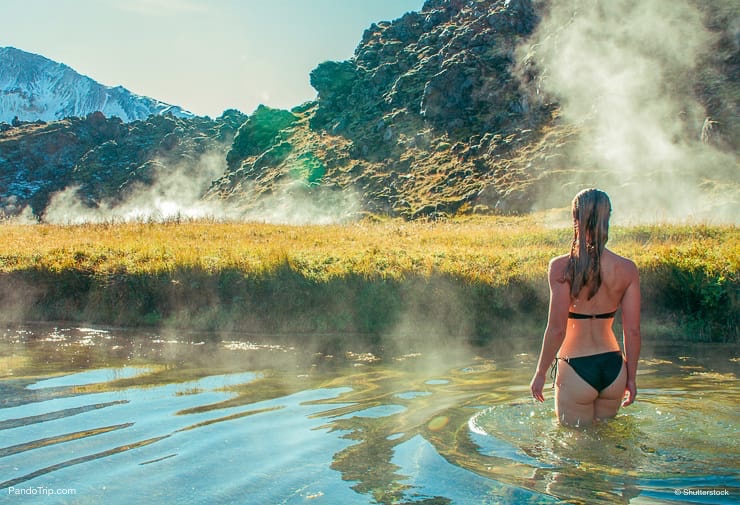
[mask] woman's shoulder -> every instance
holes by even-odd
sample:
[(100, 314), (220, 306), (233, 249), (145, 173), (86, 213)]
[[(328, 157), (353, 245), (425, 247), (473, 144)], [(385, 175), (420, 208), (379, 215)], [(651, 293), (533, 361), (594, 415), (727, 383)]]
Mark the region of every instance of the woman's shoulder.
[(568, 264), (570, 256), (567, 254), (558, 256), (551, 259), (549, 263), (548, 268), (549, 277), (554, 280), (561, 281), (565, 279), (565, 274)]
[(626, 273), (637, 273), (637, 267), (633, 260), (615, 253), (611, 250), (605, 249), (604, 253), (605, 252), (608, 256), (610, 260), (614, 262), (615, 266), (622, 271)]
[(568, 254), (565, 254), (551, 258), (550, 263), (550, 265), (566, 265), (570, 259), (570, 255)]

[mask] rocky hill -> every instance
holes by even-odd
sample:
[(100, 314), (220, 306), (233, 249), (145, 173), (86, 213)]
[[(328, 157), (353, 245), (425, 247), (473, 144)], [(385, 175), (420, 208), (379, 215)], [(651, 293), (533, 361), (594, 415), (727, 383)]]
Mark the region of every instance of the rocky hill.
[(19, 121), (53, 121), (75, 116), (85, 116), (98, 110), (107, 116), (116, 116), (125, 122), (144, 119), (151, 115), (168, 113), (180, 117), (193, 117), (194, 115), (176, 106), (164, 103), (151, 98), (137, 95), (120, 86), (113, 87), (105, 86), (88, 77), (81, 75), (66, 65), (52, 61), (42, 56), (30, 53), (11, 47), (0, 47), (0, 121), (6, 122)]
[[(645, 212), (645, 196), (636, 187), (655, 192), (675, 188), (655, 208), (664, 215), (687, 211), (668, 199), (680, 194), (689, 200), (703, 183), (702, 197), (720, 203), (711, 210), (730, 215), (738, 210), (737, 143), (737, 97), (738, 43), (732, 37), (733, 9), (720, 2), (661, 5), (668, 23), (674, 23), (669, 8), (692, 21), (677, 20), (669, 33), (657, 33), (645, 32), (639, 2), (620, 2), (620, 12), (589, 12), (588, 3), (576, 2), (565, 8), (527, 0), (427, 0), (421, 12), (409, 13), (395, 22), (374, 24), (365, 32), (352, 60), (322, 63), (311, 74), (311, 83), (318, 92), (318, 100), (289, 112), (260, 108), (240, 130), (228, 155), (228, 171), (210, 191), (224, 198), (258, 202), (261, 195), (283, 191), (298, 184), (321, 199), (329, 191), (358, 191), (369, 212), (416, 218), (468, 212), (520, 212), (567, 202), (578, 185), (598, 185), (618, 193), (627, 185), (632, 189), (621, 199)], [(646, 97), (606, 88), (619, 78), (599, 75), (610, 69), (609, 53), (579, 46), (580, 55), (591, 67), (567, 76), (571, 82), (584, 82), (600, 95), (579, 89), (577, 96), (549, 85), (548, 77), (571, 64), (551, 54), (583, 34), (574, 31), (579, 16), (598, 30), (597, 36), (612, 44), (632, 24), (637, 27), (634, 44), (623, 44), (618, 54), (627, 70), (646, 56), (637, 44), (645, 37), (645, 45), (687, 41), (681, 29), (708, 34), (692, 55), (697, 61), (673, 62), (672, 55), (659, 55), (646, 63), (665, 71), (647, 83), (636, 77), (632, 85), (641, 90), (656, 88), (654, 101), (676, 115), (665, 118), (640, 104)], [(612, 94), (625, 97), (616, 117), (596, 108)], [(599, 131), (607, 121), (628, 132), (622, 137)], [(654, 143), (637, 150), (630, 145), (646, 143), (643, 128), (650, 128)], [(573, 105), (562, 101), (582, 101), (583, 112), (572, 118)], [(624, 155), (603, 159), (609, 149), (623, 149)], [(674, 152), (664, 157), (662, 142), (670, 143)], [(677, 187), (676, 177), (686, 185)]]
[[(738, 175), (738, 65), (737, 10), (729, 0), (629, 1), (600, 4), (579, 0), (553, 2), (530, 0), (428, 0), (421, 11), (367, 28), (351, 60), (322, 63), (309, 75), (318, 99), (287, 111), (261, 106), (246, 118), (235, 115), (217, 120), (162, 118), (129, 127), (96, 117), (46, 125), (11, 128), (0, 135), (0, 160), (5, 188), (15, 188), (16, 206), (28, 199), (29, 184), (41, 185), (56, 173), (66, 176), (34, 193), (33, 211), (41, 216), (51, 191), (78, 183), (89, 207), (112, 195), (123, 200), (129, 186), (148, 183), (145, 157), (128, 152), (144, 141), (150, 155), (172, 145), (180, 158), (191, 156), (205, 145), (223, 154), (223, 170), (203, 192), (205, 202), (227, 202), (241, 214), (266, 219), (275, 206), (297, 201), (347, 209), (335, 217), (371, 213), (417, 219), (476, 212), (521, 212), (566, 203), (578, 187), (597, 184), (615, 197), (625, 215), (721, 216), (736, 221), (740, 208), (740, 179)], [(37, 150), (35, 142), (54, 130), (74, 138), (63, 168), (47, 161), (30, 171), (19, 153), (8, 170), (7, 142), (22, 150)], [(125, 142), (92, 132), (125, 129)], [(233, 140), (217, 131), (229, 131), (243, 118)], [(157, 163), (171, 163), (160, 156)]]
[[(311, 74), (311, 84), (318, 92), (318, 100), (288, 112), (259, 108), (241, 128), (228, 155), (228, 173), (213, 185), (211, 192), (223, 198), (257, 201), (259, 195), (277, 192), (298, 184), (323, 198), (330, 191), (354, 191), (360, 194), (368, 211), (412, 218), (474, 210), (475, 205), (516, 207), (523, 178), (520, 173), (522, 167), (514, 163), (523, 148), (538, 140), (536, 132), (551, 120), (551, 104), (529, 105), (527, 93), (515, 73), (515, 49), (532, 31), (540, 18), (529, 1), (479, 2), (429, 0), (421, 12), (412, 12), (393, 22), (373, 25), (365, 32), (352, 60), (322, 63)], [(254, 131), (260, 131), (260, 141), (254, 141)]]
[[(236, 130), (247, 117), (237, 111), (228, 111), (214, 121), (208, 118), (178, 118), (171, 115), (152, 116), (145, 120), (125, 123), (119, 118), (107, 118), (100, 112), (93, 113), (84, 118), (74, 117), (49, 123), (22, 123), (15, 127), (8, 127), (0, 135), (0, 194), (4, 195), (2, 209), (6, 215), (16, 215), (28, 207), (36, 217), (45, 216), (52, 196), (63, 194), (74, 197), (77, 208), (99, 208), (104, 201), (109, 208), (124, 202), (136, 192), (175, 172), (182, 178), (197, 179), (197, 171), (206, 169), (202, 162), (206, 157), (213, 156), (223, 158)], [(72, 216), (61, 215), (57, 220), (74, 220)], [(209, 178), (200, 190), (202, 195), (208, 188)]]

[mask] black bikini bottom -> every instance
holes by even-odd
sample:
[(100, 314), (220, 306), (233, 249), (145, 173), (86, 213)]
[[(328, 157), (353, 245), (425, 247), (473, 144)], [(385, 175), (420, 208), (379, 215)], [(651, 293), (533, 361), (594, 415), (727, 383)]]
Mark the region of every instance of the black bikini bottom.
[(615, 381), (621, 371), (623, 361), (623, 357), (621, 351), (613, 351), (593, 355), (569, 358), (556, 358), (566, 361), (581, 378), (599, 392), (605, 389)]

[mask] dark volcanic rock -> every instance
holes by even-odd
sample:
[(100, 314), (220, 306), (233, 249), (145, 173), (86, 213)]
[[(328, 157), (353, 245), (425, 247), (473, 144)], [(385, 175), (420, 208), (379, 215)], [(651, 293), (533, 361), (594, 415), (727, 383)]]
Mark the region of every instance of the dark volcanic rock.
[[(420, 13), (409, 13), (393, 23), (374, 24), (365, 33), (353, 59), (348, 61), (323, 63), (311, 73), (311, 82), (318, 93), (318, 108), (310, 126), (330, 130), (340, 123), (342, 135), (366, 139), (368, 132), (365, 124), (376, 124), (388, 114), (400, 108), (408, 112), (398, 130), (409, 124), (414, 128), (421, 123), (437, 132), (446, 132), (458, 139), (465, 140), (471, 135), (513, 130), (528, 122), (540, 120), (541, 111), (534, 111), (520, 104), (526, 103), (517, 78), (513, 74), (513, 50), (534, 27), (538, 18), (529, 0), (472, 2), (456, 1), (428, 1)], [(378, 140), (384, 140), (384, 132), (378, 132)], [(388, 149), (379, 142), (378, 151)]]
[(124, 198), (128, 189), (137, 183), (148, 184), (152, 182), (154, 167), (166, 165), (175, 167), (213, 151), (225, 154), (237, 129), (246, 116), (236, 111), (228, 111), (216, 120), (205, 118), (185, 119), (167, 115), (151, 116), (148, 120), (123, 123), (119, 118), (106, 118), (100, 113), (93, 113), (84, 118), (71, 118), (50, 123), (28, 123), (0, 131), (0, 192), (4, 197), (1, 202), (4, 213), (13, 215), (29, 205), (35, 215), (42, 216), (52, 194), (69, 187), (78, 187), (79, 198), (92, 207), (103, 199)]
[(236, 145), (229, 154), (229, 173), (211, 189), (222, 198), (250, 199), (275, 192), (294, 181), (292, 167), (298, 158), (310, 154), (327, 168), (315, 183), (360, 192), (367, 211), (412, 217), (455, 213), (469, 207), (480, 191), (493, 181), (497, 161), (531, 135), (522, 130), (537, 128), (551, 119), (549, 104), (530, 107), (514, 68), (514, 49), (532, 30), (539, 19), (530, 1), (446, 1), (428, 0), (421, 12), (408, 13), (396, 21), (374, 24), (366, 30), (352, 60), (321, 63), (311, 74), (311, 83), (319, 95), (316, 102), (293, 112), (301, 120), (273, 128), (274, 135), (260, 154)]

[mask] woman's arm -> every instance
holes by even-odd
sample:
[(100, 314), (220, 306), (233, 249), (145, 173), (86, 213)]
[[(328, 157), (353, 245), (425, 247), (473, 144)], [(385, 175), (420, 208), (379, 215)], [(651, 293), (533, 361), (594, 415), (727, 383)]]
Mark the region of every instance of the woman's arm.
[(529, 387), (533, 397), (540, 402), (544, 401), (543, 390), (546, 379), (547, 371), (555, 359), (564, 339), (567, 326), (567, 318), (570, 301), (570, 291), (568, 283), (562, 277), (564, 269), (563, 257), (551, 260), (548, 269), (548, 279), (550, 291), (550, 297), (548, 317), (548, 321), (544, 336), (536, 370)]
[(628, 376), (623, 406), (628, 406), (634, 402), (637, 393), (636, 376), (641, 346), (640, 314), (641, 306), (641, 299), (639, 273), (634, 263), (630, 262), (630, 283), (625, 291), (621, 303), (622, 310), (623, 336), (624, 349)]

